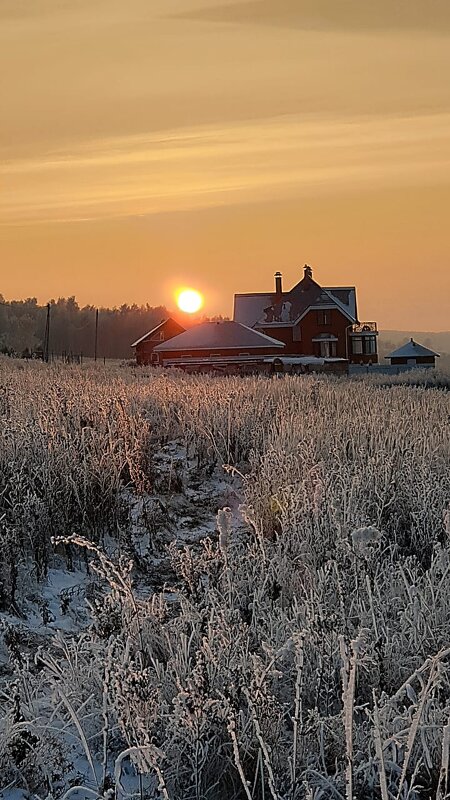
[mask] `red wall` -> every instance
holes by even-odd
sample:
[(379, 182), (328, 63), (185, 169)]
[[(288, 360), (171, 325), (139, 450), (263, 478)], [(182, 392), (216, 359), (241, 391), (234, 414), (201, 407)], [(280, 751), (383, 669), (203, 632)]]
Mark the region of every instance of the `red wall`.
[(359, 363), (377, 363), (378, 359), (377, 354), (365, 355), (352, 355), (350, 341), (348, 341), (348, 349), (346, 342), (349, 338), (349, 331), (350, 321), (337, 309), (331, 309), (327, 311), (330, 320), (326, 325), (319, 324), (317, 310), (310, 310), (300, 322), (301, 341), (293, 341), (293, 328), (279, 327), (273, 326), (263, 329), (264, 333), (286, 343), (285, 354), (306, 355), (318, 356), (320, 352), (318, 343), (311, 341), (325, 332), (337, 336), (336, 349), (336, 358), (348, 358), (350, 362)]
[[(417, 365), (424, 364), (428, 364), (435, 365), (435, 356), (417, 356), (411, 358), (415, 358)], [(395, 357), (391, 359), (391, 365), (404, 365), (408, 364), (409, 359), (405, 358), (397, 358)]]
[(330, 321), (325, 325), (319, 324), (317, 310), (312, 310), (300, 321), (301, 337), (301, 341), (293, 341), (292, 336), (293, 329), (281, 327), (280, 328), (272, 327), (264, 329), (264, 333), (286, 343), (285, 354), (310, 355), (318, 355), (318, 352), (312, 339), (322, 333), (329, 333), (338, 337), (336, 356), (342, 358), (347, 358), (346, 342), (348, 319), (337, 310), (333, 309), (328, 311)]
[(149, 338), (139, 343), (136, 347), (136, 360), (138, 365), (145, 365), (151, 363), (151, 357), (154, 348), (161, 343), (160, 333), (164, 332), (164, 341), (168, 340), (181, 333), (186, 330), (173, 319), (168, 319), (157, 330), (154, 335), (155, 338)]
[[(284, 342), (286, 346), (282, 352), (285, 354), (291, 354), (298, 351), (292, 349), (293, 345), (292, 338), (292, 327), (282, 327), (278, 328), (274, 327), (263, 329), (257, 328), (265, 334), (279, 341)], [(294, 345), (298, 345), (302, 343), (295, 342)]]
[(258, 348), (247, 348), (241, 347), (239, 348), (218, 348), (202, 350), (188, 350), (164, 352), (159, 353), (161, 363), (168, 360), (185, 358), (190, 356), (193, 358), (208, 358), (212, 356), (235, 357), (245, 353), (254, 357), (263, 357), (266, 355), (278, 355), (282, 356), (285, 350), (278, 347)]

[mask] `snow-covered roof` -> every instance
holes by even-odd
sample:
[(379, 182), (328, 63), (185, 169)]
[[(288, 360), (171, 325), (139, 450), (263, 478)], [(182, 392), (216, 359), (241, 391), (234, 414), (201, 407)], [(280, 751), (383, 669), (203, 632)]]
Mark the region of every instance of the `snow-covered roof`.
[(309, 277), (303, 279), (289, 291), (278, 295), (274, 293), (262, 293), (236, 294), (234, 300), (234, 320), (250, 327), (260, 326), (265, 328), (269, 326), (292, 325), (299, 321), (312, 309), (338, 308), (351, 322), (357, 322), (356, 301), (356, 292), (355, 287), (338, 287), (326, 288), (322, 287)]
[(322, 365), (326, 363), (344, 362), (348, 361), (346, 359), (335, 357), (298, 356), (283, 356), (272, 356), (264, 359), (264, 363), (272, 363), (275, 361), (288, 365)]
[(411, 338), (408, 342), (389, 354), (385, 358), (389, 359), (394, 358), (403, 358), (426, 357), (432, 356), (439, 357), (439, 354), (424, 346), (416, 342)]
[(155, 347), (153, 352), (164, 352), (188, 350), (233, 349), (240, 348), (244, 349), (275, 347), (283, 348), (285, 346), (283, 342), (263, 334), (235, 321), (217, 321), (203, 323), (194, 326), (188, 330)]
[(351, 317), (353, 321), (357, 322), (356, 293), (356, 287), (327, 287), (323, 290), (331, 296), (334, 301), (341, 309), (344, 313)]
[(158, 331), (170, 318), (165, 318), (167, 319), (164, 319), (156, 326), (137, 340), (132, 344), (131, 343), (131, 347), (135, 347), (143, 341), (150, 337)]
[(264, 317), (264, 309), (270, 307), (273, 302), (273, 295), (262, 293), (253, 293), (249, 294), (236, 294), (234, 297), (234, 321), (252, 327), (258, 323)]

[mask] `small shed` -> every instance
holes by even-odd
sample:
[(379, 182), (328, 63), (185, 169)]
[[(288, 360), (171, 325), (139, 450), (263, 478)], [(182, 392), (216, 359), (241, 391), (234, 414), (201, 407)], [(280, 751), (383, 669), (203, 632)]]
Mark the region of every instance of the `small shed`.
[(132, 344), (131, 347), (135, 349), (137, 365), (147, 365), (153, 363), (158, 363), (159, 359), (154, 357), (153, 351), (156, 346), (186, 331), (177, 321), (170, 317), (163, 320), (154, 328)]
[(411, 340), (385, 357), (386, 359), (390, 360), (392, 366), (399, 366), (401, 365), (434, 367), (436, 357), (439, 357), (439, 354), (415, 341), (412, 337)]

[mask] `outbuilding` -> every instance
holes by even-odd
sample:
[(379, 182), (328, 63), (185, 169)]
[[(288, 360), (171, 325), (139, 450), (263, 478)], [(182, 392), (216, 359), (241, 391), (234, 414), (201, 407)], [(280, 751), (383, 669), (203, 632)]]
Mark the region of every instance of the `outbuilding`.
[(147, 365), (153, 363), (158, 363), (159, 359), (153, 357), (153, 352), (156, 346), (184, 332), (186, 330), (177, 321), (170, 317), (163, 320), (155, 327), (132, 344), (131, 347), (135, 349), (137, 365)]
[(391, 366), (402, 366), (400, 365), (415, 366), (434, 367), (436, 362), (436, 357), (439, 357), (439, 354), (415, 341), (412, 337), (411, 340), (385, 357), (386, 359), (390, 360)]
[(191, 371), (255, 371), (259, 368), (264, 369), (264, 362), (267, 356), (281, 354), (285, 347), (284, 343), (235, 321), (222, 320), (198, 324), (169, 340), (157, 344), (153, 350), (152, 363), (158, 363), (165, 367), (177, 367)]

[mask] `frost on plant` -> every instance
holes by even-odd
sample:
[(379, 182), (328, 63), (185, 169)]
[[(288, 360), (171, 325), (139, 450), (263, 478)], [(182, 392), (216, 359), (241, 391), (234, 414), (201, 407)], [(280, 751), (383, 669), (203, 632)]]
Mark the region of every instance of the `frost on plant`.
[(36, 798), (127, 797), (173, 800), (282, 800), (444, 798), (449, 795), (450, 645), (450, 494), (448, 396), (444, 387), (308, 376), (278, 380), (140, 373), (126, 368), (95, 369), (31, 364), (19, 370), (13, 361), (0, 361), (0, 382), (4, 388), (0, 422), (0, 775), (4, 786)]

